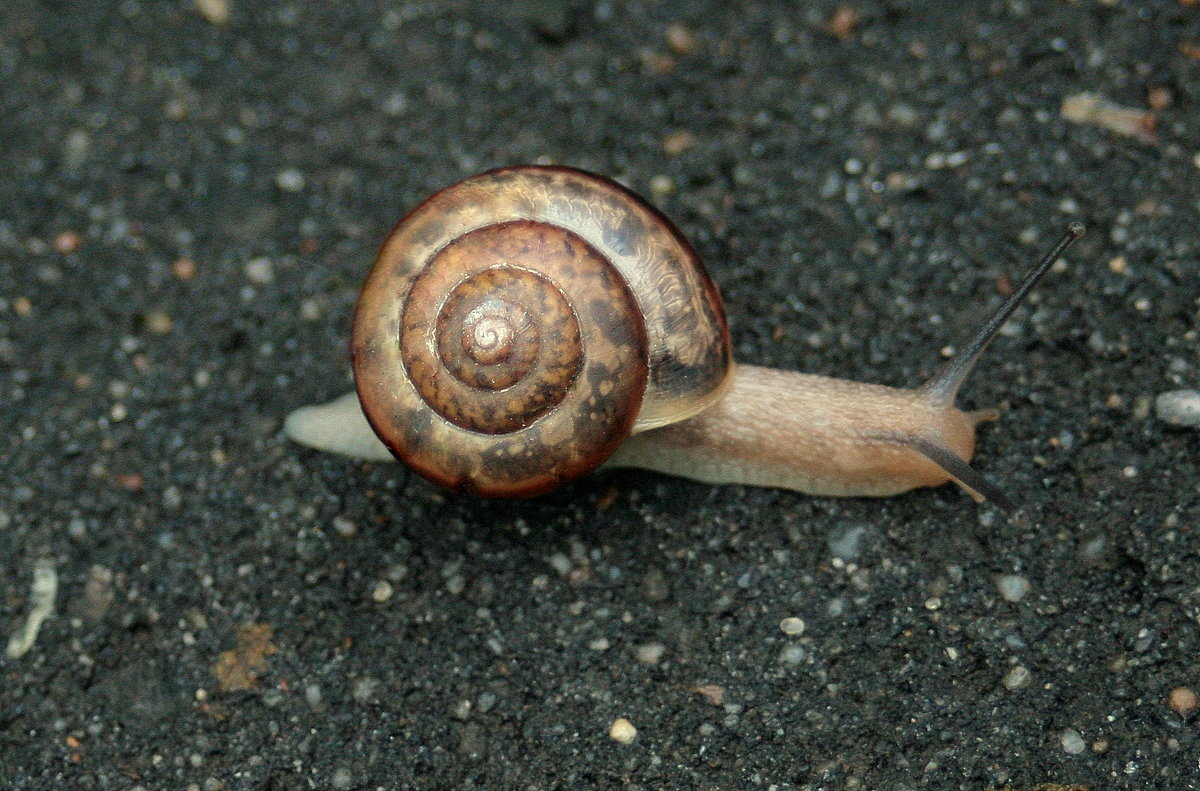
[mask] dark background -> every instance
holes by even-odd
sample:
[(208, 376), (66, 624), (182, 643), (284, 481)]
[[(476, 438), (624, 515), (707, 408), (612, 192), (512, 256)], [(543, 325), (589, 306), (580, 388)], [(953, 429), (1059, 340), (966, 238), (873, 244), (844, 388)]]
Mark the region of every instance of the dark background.
[[(1157, 392), (1200, 385), (1200, 7), (1181, 1), (850, 2), (858, 20), (830, 28), (836, 2), (233, 2), (228, 24), (213, 24), (186, 2), (14, 2), (0, 8), (0, 644), (25, 621), (36, 563), (57, 569), (56, 611), (24, 657), (0, 656), (0, 774), (5, 788), (173, 789), (982, 789), (1059, 782), (1099, 789), (1196, 789), (1200, 755), (1196, 714), (1166, 701), (1177, 686), (1200, 692), (1200, 432), (1158, 422), (1150, 405)], [(1033, 522), (1015, 526), (950, 486), (885, 500), (832, 500), (628, 472), (601, 473), (537, 501), (495, 504), (443, 494), (394, 465), (369, 466), (292, 447), (278, 432), (287, 411), (349, 390), (346, 338), (357, 287), (389, 225), (430, 191), (486, 167), (537, 160), (582, 166), (620, 178), (675, 218), (722, 284), (739, 360), (900, 385), (920, 382), (1071, 219), (1091, 228), (998, 340), (964, 392), (964, 404), (1009, 407), (983, 434), (977, 465), (1031, 510)], [(1085, 91), (1156, 116), (1152, 140), (1062, 119), (1063, 98)], [(258, 679), (226, 692), (214, 672), (248, 623), (273, 629)], [(1015, 603), (1000, 596), (1001, 575), (1022, 576), (1030, 590)], [(621, 715), (640, 731), (627, 746), (606, 735)], [(780, 631), (786, 616), (804, 619), (803, 635)]]

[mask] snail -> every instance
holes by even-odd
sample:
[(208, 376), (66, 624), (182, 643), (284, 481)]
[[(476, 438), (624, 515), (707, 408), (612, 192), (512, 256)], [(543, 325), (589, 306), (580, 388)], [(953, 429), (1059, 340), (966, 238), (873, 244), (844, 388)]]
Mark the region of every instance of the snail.
[(691, 246), (671, 222), (638, 196), (608, 178), (565, 167), (523, 166), (487, 171), (439, 191), (405, 216), (387, 238), (364, 284), (355, 312), (351, 350), (357, 392), (289, 415), (284, 433), (301, 444), (368, 460), (398, 459), (441, 486), (482, 496), (519, 497), (543, 493), (603, 465), (640, 467), (711, 483), (734, 483), (783, 488), (820, 496), (886, 496), (954, 481), (979, 500), (988, 499), (1010, 514), (1018, 507), (970, 465), (977, 424), (997, 417), (996, 410), (962, 411), (954, 405), (957, 391), (995, 333), (1083, 229), (1074, 222), (965, 347), (921, 387), (902, 389), (734, 363), (722, 299)]

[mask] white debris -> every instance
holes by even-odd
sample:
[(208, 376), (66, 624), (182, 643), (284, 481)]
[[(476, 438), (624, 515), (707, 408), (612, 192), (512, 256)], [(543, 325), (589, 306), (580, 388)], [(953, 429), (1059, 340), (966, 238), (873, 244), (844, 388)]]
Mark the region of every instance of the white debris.
[(1158, 418), (1164, 422), (1172, 425), (1188, 427), (1200, 427), (1200, 390), (1189, 390), (1185, 389), (1165, 392), (1158, 395), (1155, 400), (1155, 411)]
[(793, 616), (782, 618), (779, 627), (783, 633), (789, 636), (798, 636), (804, 633), (806, 626), (805, 622), (801, 618)]
[(1086, 748), (1086, 744), (1078, 730), (1067, 728), (1060, 733), (1060, 742), (1064, 751), (1072, 755), (1078, 755), (1084, 752)]
[(249, 281), (255, 284), (264, 285), (271, 283), (274, 279), (273, 265), (270, 259), (265, 257), (258, 257), (245, 264), (244, 269), (244, 273)]
[(637, 729), (626, 717), (619, 717), (610, 725), (609, 736), (614, 740), (623, 744), (629, 744), (634, 740), (637, 734)]
[(1006, 601), (1013, 602), (1019, 602), (1029, 593), (1031, 586), (1029, 581), (1026, 577), (1019, 575), (1002, 575), (996, 579), (997, 588), (1001, 595)]
[(224, 25), (229, 22), (231, 11), (229, 0), (194, 0), (195, 6), (201, 15), (212, 24), (219, 25)]
[(58, 582), (57, 573), (51, 560), (42, 557), (34, 565), (30, 599), (31, 607), (25, 623), (10, 639), (6, 649), (7, 656), (14, 659), (23, 656), (33, 645), (43, 622), (52, 614), (57, 594)]

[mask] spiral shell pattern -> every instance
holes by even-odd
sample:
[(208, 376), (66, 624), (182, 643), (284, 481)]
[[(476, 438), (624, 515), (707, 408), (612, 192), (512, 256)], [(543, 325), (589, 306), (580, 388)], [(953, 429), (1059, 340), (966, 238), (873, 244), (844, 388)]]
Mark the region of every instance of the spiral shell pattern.
[(393, 453), (423, 475), (447, 487), (486, 496), (526, 496), (541, 493), (586, 473), (607, 459), (631, 431), (693, 414), (721, 392), (732, 365), (720, 297), (677, 230), (645, 203), (609, 180), (566, 168), (521, 167), (483, 173), (440, 191), (404, 218), (388, 238), (366, 282), (356, 312), (352, 349), (359, 400), (372, 427)]
[[(591, 289), (616, 306), (629, 299), (614, 273), (606, 273), (606, 264), (577, 237), (554, 227), (519, 221), (486, 227), (460, 237), (437, 253), (415, 281), (403, 307), (401, 349), (406, 370), (422, 399), (438, 414), (467, 431), (498, 435), (525, 429), (564, 401), (584, 364), (579, 320), (562, 288)], [(539, 272), (512, 264), (537, 256)], [(637, 338), (619, 337), (617, 344), (637, 343)]]

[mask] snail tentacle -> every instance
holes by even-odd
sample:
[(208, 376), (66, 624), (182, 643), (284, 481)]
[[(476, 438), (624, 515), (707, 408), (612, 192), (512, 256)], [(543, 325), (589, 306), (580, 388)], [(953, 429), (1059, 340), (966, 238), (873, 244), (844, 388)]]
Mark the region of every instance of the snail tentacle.
[(1001, 327), (1071, 244), (1084, 234), (1085, 228), (1081, 223), (1073, 222), (1068, 226), (1063, 235), (1056, 243), (1029, 271), (1018, 286), (1005, 300), (962, 349), (933, 376), (920, 387), (930, 398), (948, 404), (953, 403), (961, 386)]

